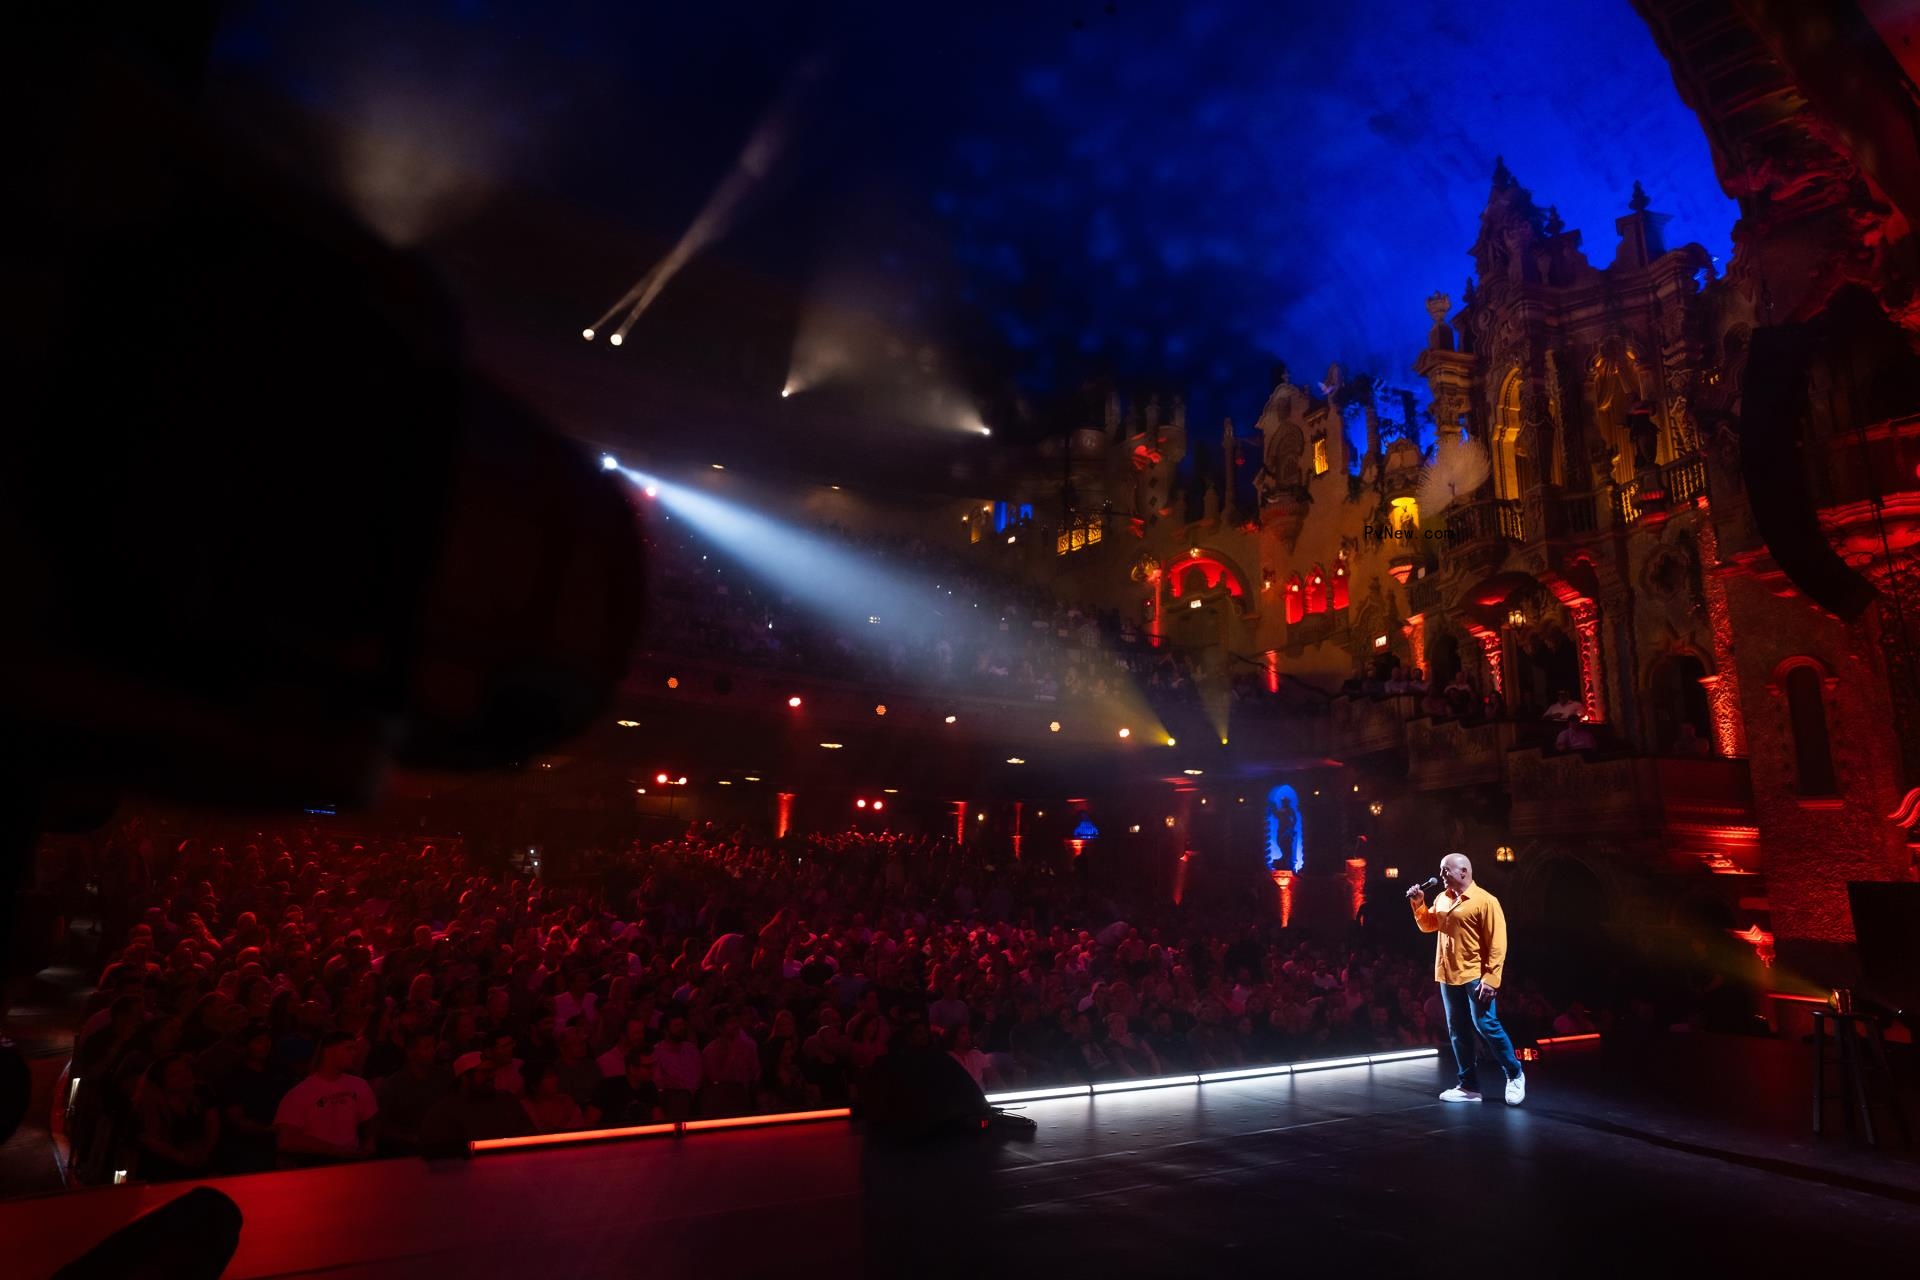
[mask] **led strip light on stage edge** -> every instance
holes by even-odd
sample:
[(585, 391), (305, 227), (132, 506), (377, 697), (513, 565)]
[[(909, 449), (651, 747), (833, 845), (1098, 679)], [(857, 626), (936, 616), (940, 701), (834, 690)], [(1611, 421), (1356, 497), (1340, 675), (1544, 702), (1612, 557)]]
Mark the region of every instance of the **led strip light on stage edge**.
[[(1039, 1101), (1084, 1098), (1121, 1093), (1232, 1082), (1326, 1070), (1347, 1069), (1438, 1057), (1438, 1048), (1413, 1049), (1204, 1073), (1019, 1090), (986, 1095), (989, 1104), (999, 1106)], [(849, 1107), (808, 1111), (702, 1119), (637, 1126), (478, 1140), (470, 1144), (471, 1154), (531, 1149), (634, 1138), (689, 1134), (693, 1132), (769, 1126), (851, 1118)]]

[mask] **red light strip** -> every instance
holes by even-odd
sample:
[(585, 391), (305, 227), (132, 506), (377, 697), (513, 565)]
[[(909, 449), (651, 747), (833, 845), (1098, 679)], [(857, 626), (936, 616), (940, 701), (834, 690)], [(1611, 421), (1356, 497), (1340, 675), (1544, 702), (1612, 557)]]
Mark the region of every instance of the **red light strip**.
[(587, 1142), (662, 1135), (677, 1132), (678, 1124), (670, 1122), (637, 1126), (476, 1140), (469, 1145), (475, 1154), (486, 1151), (566, 1145)]
[(480, 1140), (470, 1143), (470, 1151), (474, 1154), (505, 1150), (530, 1149), (603, 1141), (682, 1134), (694, 1131), (755, 1127), (850, 1118), (849, 1107), (811, 1111), (705, 1119), (618, 1128), (575, 1131)]
[(684, 1121), (681, 1126), (683, 1132), (765, 1126), (849, 1118), (851, 1113), (848, 1107), (808, 1111), (694, 1120)]
[(1600, 1034), (1596, 1032), (1537, 1039), (1534, 1044), (1541, 1047), (1588, 1042), (1594, 1042), (1601, 1039)]

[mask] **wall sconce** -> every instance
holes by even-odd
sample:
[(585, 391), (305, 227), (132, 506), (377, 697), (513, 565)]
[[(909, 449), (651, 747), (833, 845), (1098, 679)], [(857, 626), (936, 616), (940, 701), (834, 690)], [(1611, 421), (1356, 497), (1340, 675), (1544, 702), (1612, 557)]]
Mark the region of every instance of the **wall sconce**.
[(1164, 818), (1164, 826), (1170, 829), (1174, 827), (1176, 822), (1175, 818), (1169, 815)]
[(1370, 813), (1374, 816), (1378, 816), (1382, 814), (1384, 807), (1382, 802), (1377, 800), (1370, 803), (1368, 807)]
[(1501, 845), (1494, 850), (1495, 861), (1499, 863), (1511, 863), (1515, 861), (1515, 853), (1511, 846)]
[(1394, 866), (1390, 866), (1383, 869), (1383, 874), (1386, 879), (1394, 880), (1399, 878), (1399, 868)]
[(1515, 627), (1524, 627), (1527, 623), (1527, 617), (1523, 608), (1514, 608), (1509, 610), (1507, 617), (1508, 625)]

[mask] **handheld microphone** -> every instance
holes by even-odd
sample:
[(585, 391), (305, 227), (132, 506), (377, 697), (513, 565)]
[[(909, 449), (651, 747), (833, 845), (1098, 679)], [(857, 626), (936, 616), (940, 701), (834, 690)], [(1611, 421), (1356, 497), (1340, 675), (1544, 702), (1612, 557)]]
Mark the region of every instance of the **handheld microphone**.
[(1437, 876), (1429, 878), (1422, 883), (1408, 890), (1407, 897), (1411, 899), (1416, 889), (1421, 892), (1428, 898), (1433, 898), (1440, 892), (1443, 886), (1441, 881)]

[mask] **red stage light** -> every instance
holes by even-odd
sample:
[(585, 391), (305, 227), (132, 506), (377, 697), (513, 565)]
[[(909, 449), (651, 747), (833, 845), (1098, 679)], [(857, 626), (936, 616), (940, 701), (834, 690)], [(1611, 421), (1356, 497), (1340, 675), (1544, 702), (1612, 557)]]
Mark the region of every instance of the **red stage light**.
[(798, 709), (802, 704), (802, 699), (798, 696), (793, 696), (788, 699), (788, 707)]
[(867, 808), (868, 802), (863, 798), (856, 800), (856, 806), (861, 809)]
[(872, 808), (876, 811), (882, 810), (884, 807), (884, 802), (877, 799), (873, 801)]
[(670, 780), (669, 775), (663, 772), (656, 775), (656, 783), (659, 785), (666, 785)]

